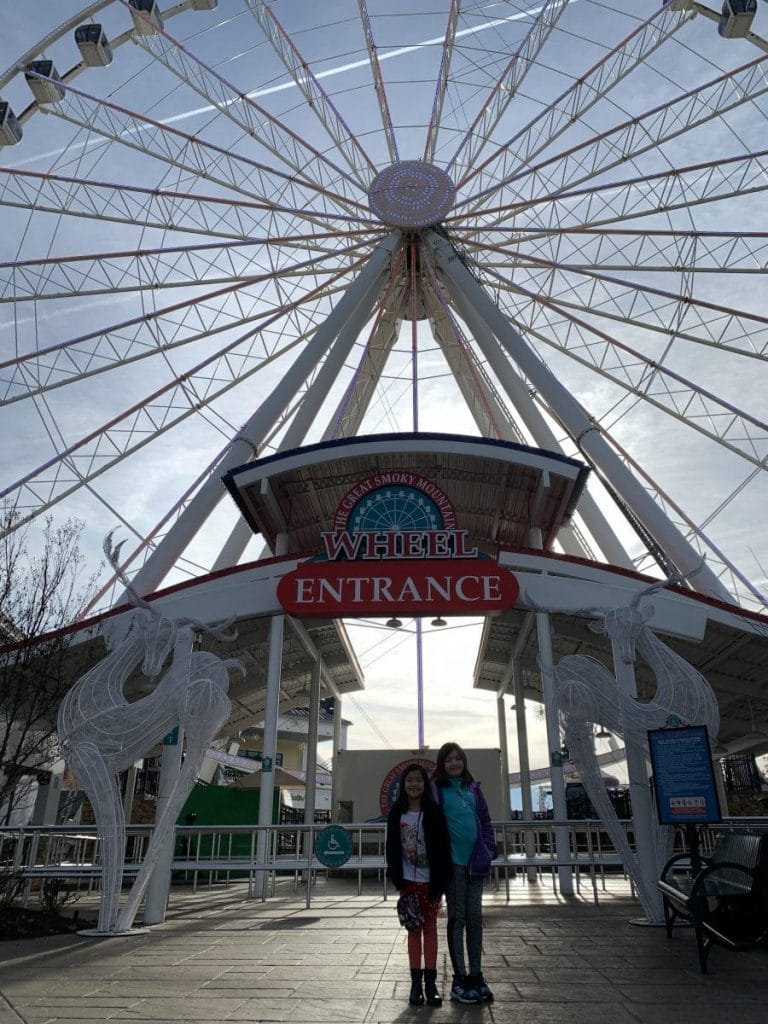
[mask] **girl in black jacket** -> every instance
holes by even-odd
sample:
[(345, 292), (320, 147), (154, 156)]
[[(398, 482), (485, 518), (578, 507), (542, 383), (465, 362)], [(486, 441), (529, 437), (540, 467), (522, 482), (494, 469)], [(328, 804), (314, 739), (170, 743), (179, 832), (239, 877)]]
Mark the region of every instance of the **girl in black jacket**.
[[(417, 892), (424, 922), (421, 929), (408, 932), (408, 953), (412, 984), (409, 997), (410, 1005), (421, 1005), (426, 1001), (421, 978), (425, 983), (427, 1005), (440, 1006), (443, 1002), (436, 988), (437, 938), (437, 912), (451, 876), (450, 841), (444, 815), (432, 797), (428, 773), (420, 764), (410, 764), (402, 771), (397, 798), (388, 816), (386, 846), (387, 876), (401, 893)], [(422, 944), (424, 967), (422, 971)]]

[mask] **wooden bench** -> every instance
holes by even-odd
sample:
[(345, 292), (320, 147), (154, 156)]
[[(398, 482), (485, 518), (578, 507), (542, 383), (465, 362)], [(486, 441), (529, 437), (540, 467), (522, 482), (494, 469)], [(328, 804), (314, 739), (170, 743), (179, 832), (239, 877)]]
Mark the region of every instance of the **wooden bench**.
[(682, 854), (671, 858), (664, 867), (657, 885), (662, 895), (667, 936), (671, 938), (674, 921), (679, 917), (692, 923), (695, 931), (701, 972), (707, 974), (707, 961), (712, 945), (716, 944), (735, 951), (749, 949), (768, 939), (768, 836), (742, 832), (731, 832), (718, 834), (711, 855), (701, 858), (697, 871), (697, 858)]

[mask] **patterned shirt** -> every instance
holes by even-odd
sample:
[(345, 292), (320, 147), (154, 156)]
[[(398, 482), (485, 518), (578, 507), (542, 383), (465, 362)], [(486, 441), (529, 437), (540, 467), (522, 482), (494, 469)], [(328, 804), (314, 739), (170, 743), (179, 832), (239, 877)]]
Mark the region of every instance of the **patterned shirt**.
[(422, 814), (418, 811), (406, 811), (400, 817), (400, 837), (403, 862), (403, 876), (406, 881), (428, 882), (430, 878), (430, 874), (426, 848)]

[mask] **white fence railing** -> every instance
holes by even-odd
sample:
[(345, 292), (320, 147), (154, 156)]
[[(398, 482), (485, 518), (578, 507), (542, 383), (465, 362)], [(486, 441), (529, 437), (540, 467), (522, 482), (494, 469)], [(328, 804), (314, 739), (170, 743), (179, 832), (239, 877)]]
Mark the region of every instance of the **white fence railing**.
[[(375, 877), (380, 883), (384, 899), (388, 896), (385, 872), (385, 823), (344, 824), (352, 842), (352, 854), (344, 864), (329, 870), (315, 856), (315, 838), (325, 825), (220, 826), (179, 826), (176, 830), (172, 867), (173, 881), (197, 887), (247, 878), (250, 895), (264, 899), (275, 893), (278, 880), (293, 880), (293, 890), (298, 894), (300, 888), (308, 908), (316, 878), (325, 873), (356, 877), (358, 893), (362, 891), (363, 878)], [(555, 892), (558, 888), (558, 868), (569, 869), (578, 891), (586, 878), (596, 903), (607, 874), (626, 873), (602, 821), (556, 821), (548, 820), (496, 822), (494, 826), (500, 854), (492, 865), (492, 882), (497, 888), (504, 884), (509, 899), (511, 878), (523, 871), (531, 877), (549, 875)], [(53, 877), (87, 889), (97, 888), (100, 879), (99, 840), (95, 826), (50, 826), (0, 827), (0, 880), (13, 876), (24, 879), (27, 899), (35, 881)], [(153, 827), (133, 825), (127, 828), (124, 874), (128, 879), (139, 870)], [(767, 818), (728, 819), (703, 834), (702, 845), (706, 853), (708, 834), (729, 829), (768, 831)], [(621, 823), (632, 845), (632, 822)], [(259, 835), (266, 833), (263, 855), (259, 849)], [(555, 842), (566, 834), (567, 844)]]

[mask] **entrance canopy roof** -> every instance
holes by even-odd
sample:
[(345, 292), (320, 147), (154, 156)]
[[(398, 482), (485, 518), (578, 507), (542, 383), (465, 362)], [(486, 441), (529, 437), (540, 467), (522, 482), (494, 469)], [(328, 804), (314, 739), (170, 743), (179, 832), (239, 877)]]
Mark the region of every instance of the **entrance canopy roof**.
[[(521, 603), (526, 605), (486, 618), (475, 667), (474, 686), (501, 695), (513, 694), (512, 660), (518, 663), (525, 697), (542, 701), (542, 685), (534, 608), (551, 611), (553, 656), (555, 663), (568, 654), (591, 656), (613, 671), (610, 641), (589, 629), (597, 617), (595, 610), (626, 606), (632, 598), (657, 581), (632, 572), (571, 557), (530, 551), (502, 551), (498, 561), (515, 573), (521, 585)], [(678, 587), (667, 587), (643, 599), (642, 607), (654, 609), (648, 625), (677, 653), (701, 673), (715, 691), (720, 710), (719, 753), (768, 752), (768, 619)], [(652, 698), (658, 683), (652, 669), (638, 656), (634, 665), (639, 700)]]
[(274, 549), (279, 534), (285, 537), (284, 553), (316, 553), (322, 548), (321, 532), (332, 530), (335, 513), (342, 499), (362, 481), (379, 474), (412, 473), (432, 481), (442, 489), (454, 506), (458, 527), (469, 531), (470, 542), (491, 555), (503, 547), (529, 545), (532, 527), (540, 528), (545, 548), (550, 546), (562, 524), (571, 517), (586, 481), (588, 469), (582, 462), (558, 454), (507, 442), (458, 435), (421, 433), (374, 435), (327, 442), (281, 453), (238, 467), (225, 475), (224, 481), (249, 525)]

